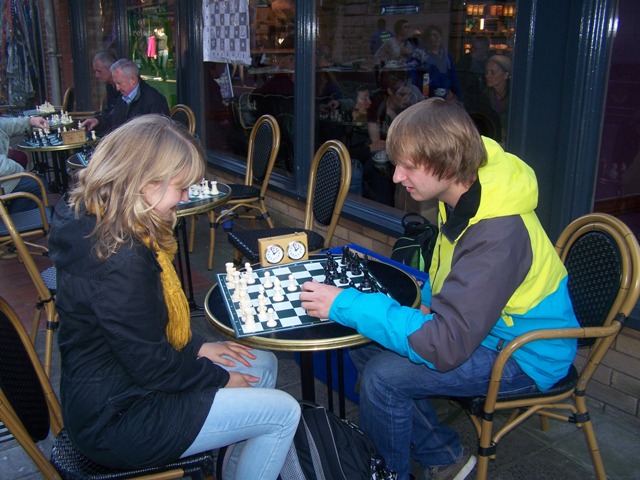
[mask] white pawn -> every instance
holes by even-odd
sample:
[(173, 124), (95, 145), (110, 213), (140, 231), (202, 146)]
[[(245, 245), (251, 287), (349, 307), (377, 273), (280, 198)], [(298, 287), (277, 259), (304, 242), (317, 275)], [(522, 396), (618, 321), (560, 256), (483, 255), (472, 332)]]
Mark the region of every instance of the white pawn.
[(267, 326), (272, 328), (277, 326), (277, 323), (275, 319), (275, 312), (273, 308), (269, 308), (267, 312), (267, 316), (268, 320), (267, 322)]
[(284, 297), (282, 288), (280, 284), (278, 283), (274, 288), (274, 294), (272, 298), (274, 301), (279, 302), (284, 300)]
[(228, 262), (225, 264), (226, 270), (226, 274), (227, 274), (226, 278), (227, 282), (228, 282), (232, 281), (233, 273), (233, 272), (235, 269), (233, 262)]
[(235, 288), (231, 298), (233, 302), (239, 302), (241, 299), (240, 294), (240, 290), (237, 288)]
[(217, 186), (217, 181), (211, 181), (211, 185), (210, 192), (211, 195), (217, 195), (220, 193)]
[(288, 283), (287, 290), (290, 292), (295, 292), (297, 289), (297, 284), (293, 275), (291, 273), (288, 278)]
[(264, 278), (265, 280), (263, 286), (264, 284), (264, 288), (268, 289), (273, 287), (273, 284), (270, 279), (271, 273), (267, 271), (267, 272), (264, 273)]
[(255, 277), (253, 273), (253, 268), (252, 268), (250, 263), (246, 261), (245, 266), (247, 284), (255, 284)]

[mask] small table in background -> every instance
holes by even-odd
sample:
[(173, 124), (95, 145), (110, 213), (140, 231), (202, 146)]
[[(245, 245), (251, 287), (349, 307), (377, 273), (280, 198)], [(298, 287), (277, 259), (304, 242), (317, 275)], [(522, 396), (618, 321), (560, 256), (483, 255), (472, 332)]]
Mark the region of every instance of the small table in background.
[[(69, 185), (66, 167), (66, 160), (75, 152), (95, 144), (99, 139), (71, 144), (49, 145), (39, 145), (35, 146), (25, 141), (20, 142), (17, 146), (21, 151), (34, 153), (33, 162), (35, 168), (38, 173), (44, 174), (52, 193), (63, 193), (68, 189)], [(53, 178), (48, 174), (53, 171)]]
[[(189, 255), (186, 221), (186, 217), (206, 213), (210, 221), (211, 226), (215, 220), (215, 214), (214, 209), (225, 204), (229, 199), (231, 195), (231, 188), (226, 184), (218, 182), (217, 187), (220, 193), (219, 195), (202, 198), (195, 198), (191, 199), (187, 202), (181, 202), (177, 207), (178, 224), (176, 226), (176, 232), (178, 240), (178, 271), (190, 305), (191, 309), (198, 309), (194, 298), (193, 285)], [(210, 233), (210, 242), (215, 242), (214, 231)], [(187, 288), (185, 290), (184, 273), (186, 273)], [(184, 250), (184, 261), (183, 263), (181, 251)], [(210, 230), (214, 228), (210, 226)]]
[[(216, 282), (205, 297), (205, 310), (208, 321), (218, 331), (236, 342), (261, 349), (296, 352), (300, 354), (301, 383), (303, 400), (315, 402), (313, 352), (325, 351), (329, 362), (331, 350), (338, 350), (338, 375), (340, 411), (341, 418), (345, 416), (344, 377), (342, 349), (367, 343), (371, 340), (359, 334), (355, 330), (335, 322), (323, 323), (308, 327), (274, 332), (267, 334), (236, 338), (221, 290)], [(415, 307), (419, 306), (421, 298), (420, 288), (414, 277), (395, 266), (369, 258), (368, 268), (378, 281), (388, 288), (390, 293), (401, 305)], [(333, 409), (332, 390), (329, 365), (327, 371), (327, 386), (329, 393), (329, 408)], [(309, 257), (321, 259), (322, 255)]]

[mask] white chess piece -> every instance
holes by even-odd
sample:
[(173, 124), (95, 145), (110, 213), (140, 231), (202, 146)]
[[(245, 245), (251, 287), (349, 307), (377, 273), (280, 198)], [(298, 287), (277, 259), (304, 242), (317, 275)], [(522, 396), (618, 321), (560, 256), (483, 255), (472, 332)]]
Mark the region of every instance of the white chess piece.
[(295, 292), (297, 289), (297, 283), (293, 275), (291, 273), (288, 278), (288, 283), (287, 290), (290, 292)]
[(277, 323), (275, 319), (275, 312), (273, 308), (269, 308), (267, 312), (267, 319), (268, 317), (267, 326), (271, 328), (278, 326), (277, 325)]
[(217, 195), (220, 193), (217, 186), (217, 181), (211, 181), (211, 185), (210, 192), (211, 195)]
[(232, 281), (233, 271), (235, 271), (235, 268), (233, 262), (228, 262), (225, 264), (227, 276), (226, 277), (227, 282), (228, 282)]
[(255, 284), (255, 277), (253, 273), (253, 269), (248, 261), (245, 265), (246, 276), (247, 280), (247, 284)]
[(274, 294), (272, 298), (274, 301), (279, 302), (284, 300), (284, 297), (282, 288), (280, 284), (278, 283), (274, 288)]
[(267, 272), (264, 273), (264, 278), (265, 280), (263, 284), (264, 286), (264, 288), (268, 289), (273, 287), (273, 284), (270, 279), (271, 273), (267, 271)]

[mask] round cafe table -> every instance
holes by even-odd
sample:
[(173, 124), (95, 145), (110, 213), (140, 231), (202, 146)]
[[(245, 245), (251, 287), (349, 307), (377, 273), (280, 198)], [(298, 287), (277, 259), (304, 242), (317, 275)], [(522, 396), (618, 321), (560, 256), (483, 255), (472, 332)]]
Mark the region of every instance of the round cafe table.
[[(189, 249), (187, 236), (186, 217), (201, 214), (207, 214), (211, 225), (215, 223), (215, 214), (214, 209), (225, 204), (231, 198), (231, 188), (226, 184), (218, 182), (217, 187), (220, 194), (213, 196), (209, 196), (201, 198), (195, 197), (186, 202), (180, 202), (177, 207), (178, 222), (176, 226), (176, 233), (178, 240), (178, 244), (177, 261), (179, 274), (189, 302), (190, 306), (192, 310), (199, 309), (195, 301), (193, 289), (193, 285), (189, 255)], [(210, 254), (209, 263), (211, 264), (213, 259), (211, 254), (215, 240), (215, 227), (210, 226)], [(185, 290), (184, 278), (186, 273), (187, 288)], [(184, 263), (182, 260), (182, 251), (184, 251)]]
[[(82, 149), (83, 147), (93, 145), (99, 141), (98, 137), (96, 140), (89, 140), (77, 143), (53, 145), (34, 145), (25, 141), (20, 142), (16, 147), (25, 152), (30, 152), (34, 154), (34, 165), (38, 171), (46, 176), (50, 186), (50, 190), (55, 193), (63, 193), (67, 190), (69, 186), (66, 168), (66, 160), (75, 152)], [(50, 168), (53, 172), (53, 178), (49, 178)]]
[[(210, 324), (219, 332), (236, 342), (263, 349), (296, 352), (300, 354), (301, 383), (303, 400), (315, 401), (313, 353), (319, 351), (327, 351), (327, 388), (331, 393), (330, 364), (330, 350), (337, 350), (340, 415), (344, 418), (344, 375), (342, 349), (364, 344), (370, 341), (352, 329), (335, 322), (328, 322), (302, 328), (273, 332), (266, 334), (236, 338), (221, 290), (216, 282), (205, 297), (205, 313)], [(391, 296), (402, 305), (416, 308), (420, 305), (421, 297), (420, 287), (413, 276), (393, 265), (368, 257), (369, 270), (381, 284), (387, 288)], [(311, 255), (310, 259), (319, 259), (326, 258), (321, 255)], [(332, 409), (332, 395), (329, 394), (329, 408)]]

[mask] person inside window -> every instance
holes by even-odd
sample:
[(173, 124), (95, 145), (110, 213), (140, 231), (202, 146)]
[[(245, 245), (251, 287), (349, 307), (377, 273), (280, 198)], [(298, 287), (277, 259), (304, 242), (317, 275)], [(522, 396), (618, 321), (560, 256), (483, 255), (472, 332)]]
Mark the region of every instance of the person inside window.
[[(441, 423), (429, 397), (440, 396), (464, 397), (486, 394), (494, 361), (503, 345), (522, 334), (535, 329), (578, 328), (567, 287), (568, 274), (536, 215), (538, 188), (534, 171), (519, 158), (504, 151), (496, 141), (480, 136), (472, 120), (459, 102), (432, 98), (409, 107), (395, 118), (387, 134), (386, 149), (395, 169), (392, 181), (403, 186), (415, 201), (439, 200), (439, 230), (428, 278), (422, 289), (422, 305), (418, 308), (403, 307), (383, 293), (370, 294), (314, 282), (304, 282), (300, 296), (302, 307), (312, 316), (329, 319), (352, 328), (376, 343), (350, 350), (351, 357), (360, 374), (360, 427), (371, 436), (390, 469), (397, 471), (399, 480), (408, 480), (412, 458), (426, 468), (425, 479), (465, 479), (477, 461), (453, 429)], [(576, 339), (555, 339), (533, 342), (518, 351), (507, 361), (500, 386), (500, 393), (546, 391), (567, 374), (577, 351)]]
[(205, 169), (203, 152), (197, 140), (183, 128), (165, 116), (152, 114), (136, 117), (101, 140), (88, 167), (79, 174), (79, 181), (67, 199), (57, 203), (49, 241), (50, 255), (57, 270), (56, 308), (60, 317), (59, 343), (62, 365), (60, 386), (64, 424), (74, 444), (92, 461), (118, 469), (142, 468), (172, 462), (182, 457), (235, 444), (225, 479), (276, 479), (282, 467), (300, 418), (299, 403), (286, 393), (275, 389), (278, 362), (271, 352), (254, 350), (233, 342), (209, 342), (191, 329), (189, 306), (172, 262), (177, 247), (174, 233), (177, 203), (188, 200), (188, 187), (202, 179)]

